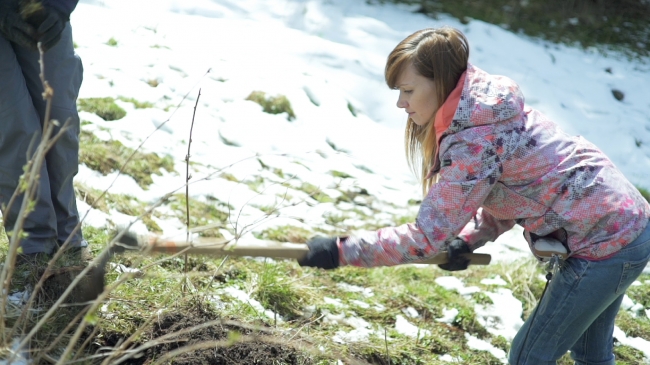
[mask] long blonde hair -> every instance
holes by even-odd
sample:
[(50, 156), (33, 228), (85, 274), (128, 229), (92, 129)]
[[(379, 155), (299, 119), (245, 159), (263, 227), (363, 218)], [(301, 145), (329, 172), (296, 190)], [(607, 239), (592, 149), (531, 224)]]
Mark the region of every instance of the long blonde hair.
[[(399, 43), (391, 52), (388, 57), (385, 69), (385, 79), (388, 86), (392, 89), (396, 89), (397, 80), (403, 70), (411, 63), (420, 75), (433, 80), (436, 91), (436, 105), (440, 108), (448, 96), (452, 92), (461, 76), (467, 68), (469, 53), (469, 47), (467, 39), (459, 30), (449, 27), (429, 28), (418, 31), (410, 35)], [(422, 126), (416, 125), (410, 117), (405, 128), (405, 143), (406, 155), (409, 166), (416, 176), (421, 179), (423, 195), (427, 193), (434, 182), (435, 178), (427, 176), (435, 161), (437, 145), (434, 121), (430, 121)]]

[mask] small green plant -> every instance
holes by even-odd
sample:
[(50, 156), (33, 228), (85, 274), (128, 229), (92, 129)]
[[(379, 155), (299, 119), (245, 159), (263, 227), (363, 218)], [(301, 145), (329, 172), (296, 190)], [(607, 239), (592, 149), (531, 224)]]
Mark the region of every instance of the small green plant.
[(272, 96), (267, 96), (265, 92), (259, 91), (253, 91), (246, 99), (254, 102), (262, 106), (264, 112), (272, 114), (278, 114), (287, 113), (287, 119), (290, 121), (296, 117), (289, 101), (284, 95)]
[(118, 45), (118, 42), (115, 38), (111, 37), (106, 43), (108, 46), (115, 47)]
[(299, 290), (300, 287), (293, 283), (293, 280), (286, 276), (286, 269), (282, 263), (266, 263), (262, 270), (257, 273), (256, 281), (257, 285), (253, 296), (266, 308), (270, 309), (286, 318), (292, 319), (297, 317), (300, 313), (304, 302), (309, 296), (305, 290)]
[(120, 119), (126, 116), (126, 111), (116, 104), (114, 99), (110, 97), (103, 98), (86, 98), (78, 100), (78, 108), (80, 111), (84, 111), (96, 114), (103, 119), (107, 121), (111, 121)]

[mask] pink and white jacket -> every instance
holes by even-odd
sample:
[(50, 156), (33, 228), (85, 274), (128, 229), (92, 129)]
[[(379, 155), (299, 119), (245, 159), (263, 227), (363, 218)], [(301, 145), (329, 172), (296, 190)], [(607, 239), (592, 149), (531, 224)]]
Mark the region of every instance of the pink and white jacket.
[(492, 75), (470, 64), (453, 91), (436, 114), (435, 125), (439, 148), (431, 174), (439, 173), (439, 182), (433, 185), (422, 203), (415, 223), (386, 228), (341, 240), (339, 246), (341, 264), (368, 267), (394, 265), (413, 262), (437, 255), (445, 247), (445, 243), (458, 236), (464, 239), (473, 250), (496, 238), (516, 224), (523, 226), (529, 246), (539, 236), (550, 235), (564, 242), (574, 256), (596, 261), (613, 255), (640, 234), (650, 219), (650, 205), (606, 156), (595, 145), (578, 136), (569, 136), (543, 114), (524, 105), (524, 98), (517, 84), (507, 77)]

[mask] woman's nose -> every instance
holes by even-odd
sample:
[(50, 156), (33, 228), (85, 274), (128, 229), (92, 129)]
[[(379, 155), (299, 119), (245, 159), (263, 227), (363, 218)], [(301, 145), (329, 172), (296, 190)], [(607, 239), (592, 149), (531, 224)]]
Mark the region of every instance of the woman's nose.
[(401, 96), (397, 98), (399, 99), (398, 100), (396, 106), (399, 108), (405, 108), (409, 105), (408, 104)]

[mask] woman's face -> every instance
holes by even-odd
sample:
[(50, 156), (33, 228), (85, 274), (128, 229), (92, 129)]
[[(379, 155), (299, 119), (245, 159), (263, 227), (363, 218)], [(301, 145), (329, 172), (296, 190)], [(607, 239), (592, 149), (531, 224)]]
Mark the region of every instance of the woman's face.
[(436, 100), (435, 86), (433, 81), (425, 77), (418, 74), (412, 63), (408, 63), (410, 64), (402, 70), (397, 80), (396, 86), (399, 90), (399, 96), (397, 104), (397, 108), (403, 108), (414, 123), (420, 126), (424, 125), (433, 119), (435, 112), (438, 108)]

